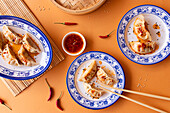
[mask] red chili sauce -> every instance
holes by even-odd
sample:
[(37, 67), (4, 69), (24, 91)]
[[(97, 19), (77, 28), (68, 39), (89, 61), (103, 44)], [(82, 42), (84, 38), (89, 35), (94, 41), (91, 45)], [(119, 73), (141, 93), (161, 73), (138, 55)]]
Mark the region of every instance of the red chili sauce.
[(83, 44), (83, 40), (79, 35), (75, 34), (71, 34), (67, 36), (64, 41), (64, 46), (67, 51), (71, 53), (77, 53), (82, 50), (84, 42)]

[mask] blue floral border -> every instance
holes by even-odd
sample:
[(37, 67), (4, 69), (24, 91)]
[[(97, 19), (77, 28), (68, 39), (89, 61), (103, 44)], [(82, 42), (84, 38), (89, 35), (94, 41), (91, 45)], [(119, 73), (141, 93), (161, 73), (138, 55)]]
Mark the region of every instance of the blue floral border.
[(41, 30), (31, 23), (21, 18), (20, 18), (13, 16), (4, 15), (0, 15), (0, 26), (7, 25), (19, 28), (24, 30), (35, 36), (40, 42), (42, 44), (44, 51), (44, 52), (46, 56), (44, 60), (44, 64), (37, 67), (31, 70), (23, 71), (19, 71), (8, 69), (0, 65), (0, 76), (8, 79), (17, 80), (24, 80), (31, 79), (37, 77), (46, 71), (50, 65), (52, 60), (52, 49), (50, 43), (47, 38)]
[[(125, 78), (123, 70), (121, 66), (115, 58), (114, 58), (110, 55), (106, 53), (98, 51), (92, 51), (85, 53), (81, 55), (74, 60), (70, 66), (68, 70), (66, 79), (67, 87), (68, 90), (71, 96), (75, 101), (76, 102), (80, 105), (86, 108), (91, 109), (97, 110), (99, 109), (103, 109), (110, 106), (111, 105), (116, 102), (119, 97), (119, 96), (113, 94), (110, 96), (102, 100), (89, 100), (83, 97), (77, 90), (75, 84), (75, 74), (79, 66), (84, 62), (89, 60), (96, 59), (106, 62), (114, 69), (118, 80), (117, 87), (120, 88), (124, 88), (125, 82)], [(115, 92), (120, 94), (123, 92), (121, 91), (115, 91)]]
[(124, 55), (129, 59), (134, 62), (140, 64), (145, 65), (149, 65), (157, 63), (163, 60), (167, 57), (169, 56), (170, 52), (170, 33), (169, 34), (169, 38), (166, 46), (158, 53), (154, 55), (150, 56), (143, 56), (135, 54), (134, 52), (130, 50), (125, 41), (124, 33), (127, 25), (132, 18), (140, 14), (152, 14), (157, 16), (162, 19), (167, 26), (168, 30), (170, 31), (170, 16), (168, 12), (161, 8), (157, 6), (153, 5), (141, 5), (132, 9), (125, 14), (121, 20), (118, 27), (117, 32), (117, 39), (119, 47)]

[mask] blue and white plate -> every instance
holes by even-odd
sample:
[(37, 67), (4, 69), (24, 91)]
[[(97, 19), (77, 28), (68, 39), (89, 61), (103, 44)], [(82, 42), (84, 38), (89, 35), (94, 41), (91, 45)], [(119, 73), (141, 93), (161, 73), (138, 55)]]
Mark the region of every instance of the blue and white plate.
[[(85, 90), (82, 82), (78, 81), (79, 78), (83, 72), (83, 69), (90, 65), (90, 64), (92, 60), (96, 60), (98, 66), (104, 66), (105, 68), (110, 70), (110, 73), (112, 70), (115, 74), (115, 77), (118, 81), (118, 83), (113, 86), (119, 88), (124, 88), (125, 82), (125, 78), (123, 70), (121, 66), (117, 60), (110, 55), (106, 53), (97, 51), (91, 51), (81, 55), (74, 60), (70, 66), (67, 73), (66, 84), (67, 82), (67, 88), (72, 98), (80, 105), (86, 108), (91, 109), (97, 110), (99, 109), (103, 109), (110, 106), (118, 100), (119, 96), (116, 95), (108, 92), (106, 92), (98, 99), (93, 99), (88, 95), (85, 92)], [(114, 91), (117, 93), (121, 94), (123, 92), (121, 91), (116, 91), (112, 89)], [(92, 81), (93, 83), (94, 81), (95, 77)], [(99, 62), (100, 60), (100, 64)], [(102, 65), (101, 63), (102, 61)]]
[[(121, 20), (118, 27), (117, 32), (117, 39), (119, 47), (124, 55), (129, 59), (134, 62), (139, 64), (146, 65), (154, 64), (159, 62), (165, 59), (170, 53), (170, 32), (169, 34), (170, 28), (170, 16), (168, 12), (167, 12), (163, 9), (157, 6), (151, 5), (141, 5), (132, 9), (125, 14)], [(151, 34), (153, 41), (154, 41), (159, 45), (159, 49), (157, 49), (154, 53), (146, 55), (140, 55), (136, 54), (131, 50), (129, 46), (129, 42), (133, 41), (137, 41), (137, 37), (136, 36), (133, 32), (133, 24), (138, 15), (140, 15), (140, 14), (144, 15), (146, 21), (149, 25), (148, 24), (148, 28)], [(160, 29), (154, 29), (153, 26), (156, 22), (160, 27)], [(161, 37), (158, 37), (158, 35), (156, 33), (159, 31), (161, 33)]]
[(2, 16), (1, 14), (0, 19), (0, 30), (2, 33), (2, 26), (5, 25), (9, 26), (15, 32), (24, 35), (22, 34), (28, 33), (36, 42), (39, 46), (41, 50), (41, 52), (39, 55), (35, 56), (35, 59), (38, 64), (38, 65), (32, 67), (22, 66), (13, 66), (8, 64), (3, 60), (1, 56), (0, 57), (0, 76), (6, 78), (16, 80), (25, 80), (37, 77), (46, 71), (50, 65), (52, 60), (52, 49), (50, 43), (47, 38), (43, 33), (41, 30), (31, 23), (23, 19), (17, 17), (11, 16)]

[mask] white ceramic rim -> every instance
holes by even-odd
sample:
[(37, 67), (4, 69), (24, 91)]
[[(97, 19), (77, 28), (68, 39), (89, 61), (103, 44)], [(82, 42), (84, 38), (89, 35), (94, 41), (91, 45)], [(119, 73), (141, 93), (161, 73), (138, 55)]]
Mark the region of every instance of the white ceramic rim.
[[(69, 55), (74, 56), (81, 54), (85, 49), (86, 47), (86, 41), (84, 37), (81, 33), (73, 31), (74, 32), (70, 32), (65, 35), (62, 40), (62, 47), (65, 52)], [(83, 40), (83, 47), (80, 52), (73, 54), (75, 53), (71, 53), (66, 50), (64, 46), (64, 42), (66, 37), (71, 34), (76, 34), (80, 36)]]

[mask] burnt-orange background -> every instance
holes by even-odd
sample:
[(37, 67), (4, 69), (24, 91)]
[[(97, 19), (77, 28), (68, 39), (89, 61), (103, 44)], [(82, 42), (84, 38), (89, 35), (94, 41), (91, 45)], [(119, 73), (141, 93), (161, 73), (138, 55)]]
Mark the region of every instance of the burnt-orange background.
[[(0, 105), (0, 113), (60, 113), (55, 104), (56, 100), (62, 90), (65, 93), (61, 99), (61, 105), (64, 109), (64, 113), (79, 113), (83, 112), (94, 113), (105, 113), (103, 112), (112, 113), (152, 113), (156, 112), (149, 109), (120, 98), (118, 101), (111, 106), (105, 109), (99, 110), (90, 110), (82, 107), (75, 102), (70, 96), (67, 90), (66, 83), (66, 74), (69, 67), (71, 63), (76, 57), (69, 56), (62, 51), (61, 43), (63, 36), (67, 33), (71, 31), (77, 31), (83, 34), (87, 41), (87, 47), (84, 52), (93, 51), (100, 51), (107, 52), (118, 60), (122, 66), (124, 70), (126, 79), (126, 83), (125, 88), (128, 89), (150, 93), (157, 94), (170, 97), (170, 57), (168, 57), (163, 61), (157, 64), (153, 65), (141, 65), (134, 63), (126, 58), (120, 50), (117, 43), (116, 34), (117, 27), (121, 19), (126, 12), (132, 8), (139, 5), (147, 4), (151, 4), (159, 6), (170, 12), (170, 0), (108, 0), (104, 5), (94, 12), (89, 14), (76, 16), (74, 15), (70, 15), (62, 11), (58, 8), (49, 0), (24, 0), (36, 16), (53, 39), (58, 46), (61, 51), (65, 54), (66, 59), (59, 64), (50, 71), (44, 75), (24, 91), (15, 98), (1, 80), (0, 83), (0, 98), (4, 99), (7, 103), (13, 110), (11, 111), (4, 107)], [(123, 94), (129, 97), (137, 100), (147, 104), (161, 109), (170, 112), (170, 102), (156, 99), (149, 98), (132, 94), (124, 93)], [(48, 80), (51, 85), (55, 90), (54, 96), (50, 102), (47, 102), (49, 91), (46, 83), (45, 82), (44, 78), (48, 78)], [(55, 25), (54, 22), (63, 22), (68, 21), (76, 22), (80, 25), (74, 26)], [(98, 38), (99, 35), (103, 35), (108, 33), (114, 29), (115, 31), (109, 39), (102, 39)]]

